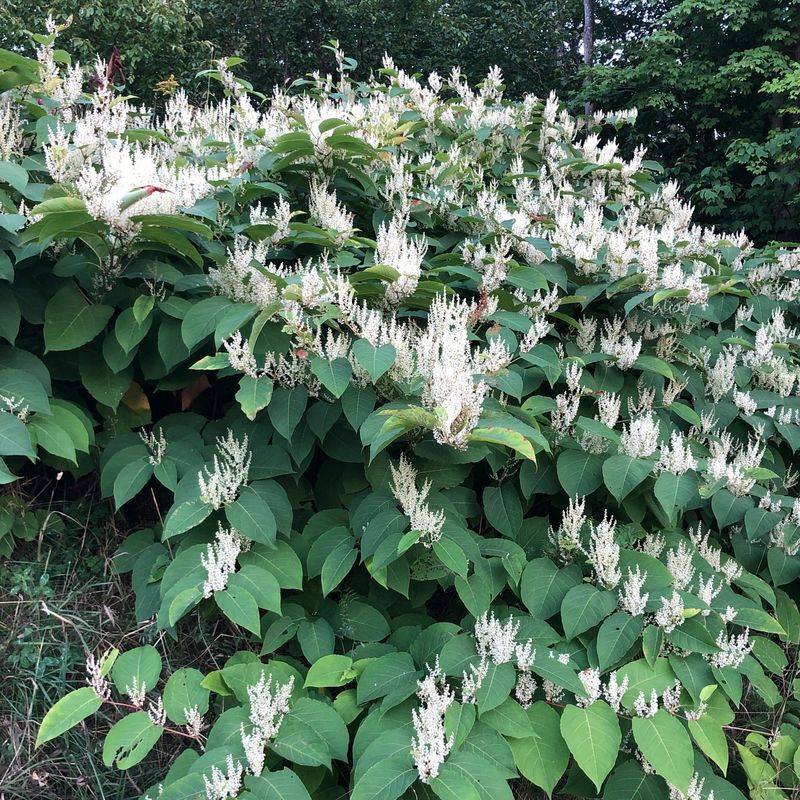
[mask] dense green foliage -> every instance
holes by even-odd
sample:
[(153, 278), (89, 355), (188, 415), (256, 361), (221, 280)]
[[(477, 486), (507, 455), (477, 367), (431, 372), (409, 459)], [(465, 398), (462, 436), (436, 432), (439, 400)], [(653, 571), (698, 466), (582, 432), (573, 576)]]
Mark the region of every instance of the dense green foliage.
[[(798, 691), (800, 504), (793, 461), (800, 444), (800, 254), (695, 226), (677, 188), (640, 149), (623, 158), (613, 138), (636, 118), (629, 110), (572, 118), (554, 98), (507, 101), (498, 69), (473, 89), (458, 72), (420, 82), (386, 59), (374, 80), (353, 80), (354, 62), (332, 49), (337, 71), (266, 98), (233, 74), (237, 60), (219, 61), (203, 77), (226, 95), (223, 101), (195, 107), (179, 92), (158, 117), (116, 95), (103, 63), (87, 78), (55, 47), (58, 30), (51, 23), (34, 59), (0, 50), (0, 265), (3, 345), (0, 351), (0, 477), (8, 485), (38, 465), (65, 480), (97, 473), (100, 493), (123, 516), (150, 494), (164, 512), (121, 542), (113, 568), (129, 578), (136, 618), (179, 640), (203, 618), (226, 624), (231, 652), (204, 671), (165, 659), (157, 647), (107, 640), (90, 643), (87, 685), (65, 694), (42, 719), (36, 743), (43, 746), (99, 713), (111, 719), (101, 752), (104, 764), (130, 771), (166, 738), (176, 752), (170, 770), (141, 796), (155, 799), (298, 798), (507, 800), (534, 787), (556, 796), (713, 800), (789, 797), (800, 781)], [(28, 531), (7, 512), (0, 527), (0, 545), (7, 554)]]

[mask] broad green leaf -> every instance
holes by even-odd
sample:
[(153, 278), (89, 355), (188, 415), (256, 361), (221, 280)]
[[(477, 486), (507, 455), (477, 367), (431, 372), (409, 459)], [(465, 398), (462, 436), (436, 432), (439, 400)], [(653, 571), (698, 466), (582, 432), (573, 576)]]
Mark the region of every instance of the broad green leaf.
[(113, 308), (103, 305), (91, 305), (75, 285), (71, 284), (61, 289), (50, 299), (45, 310), (44, 334), (45, 350), (49, 352), (71, 350), (87, 343), (96, 337), (105, 327), (113, 312)]
[(599, 700), (585, 708), (569, 705), (565, 707), (561, 717), (560, 728), (562, 736), (579, 767), (590, 779), (599, 791), (605, 779), (614, 767), (619, 751), (621, 736), (617, 715), (605, 701)]
[(238, 390), (235, 396), (243, 412), (248, 419), (255, 420), (258, 412), (268, 406), (272, 397), (273, 387), (273, 381), (266, 376), (254, 377), (245, 374), (240, 380)]
[(144, 645), (122, 653), (116, 659), (112, 668), (111, 675), (116, 688), (120, 695), (124, 695), (130, 690), (134, 690), (134, 680), (136, 680), (136, 689), (150, 691), (156, 688), (162, 669), (162, 658), (153, 645)]
[(91, 687), (85, 686), (70, 692), (62, 698), (47, 712), (38, 730), (36, 741), (36, 747), (56, 737), (70, 729), (97, 711), (102, 704), (102, 700)]
[(214, 597), (215, 601), (225, 616), (236, 624), (257, 635), (260, 633), (260, 617), (257, 604), (252, 594), (241, 587), (229, 587), (224, 590), (215, 592)]
[(31, 438), (25, 424), (16, 416), (7, 412), (0, 412), (0, 456), (23, 456), (34, 457), (34, 451), (31, 444)]
[(688, 727), (692, 737), (704, 754), (718, 765), (723, 774), (727, 773), (729, 755), (728, 744), (722, 725), (711, 714), (707, 713), (696, 720), (689, 720)]
[(310, 359), (311, 370), (329, 392), (336, 398), (340, 398), (348, 387), (352, 374), (352, 368), (348, 360), (344, 358), (338, 358), (330, 361), (326, 358), (315, 356)]
[(566, 450), (557, 457), (556, 465), (559, 482), (570, 497), (580, 497), (590, 495), (601, 485), (603, 477), (603, 458), (580, 450)]
[(632, 721), (632, 728), (635, 741), (641, 752), (657, 773), (683, 793), (687, 793), (694, 771), (694, 758), (690, 739), (685, 727), (679, 720), (662, 708), (652, 718), (634, 717)]
[(343, 686), (352, 681), (356, 675), (351, 670), (353, 662), (349, 656), (331, 654), (322, 657), (311, 666), (307, 674), (304, 687), (318, 687), (322, 688)]
[(565, 636), (569, 639), (573, 638), (598, 624), (613, 612), (617, 603), (617, 598), (614, 593), (601, 591), (588, 584), (581, 584), (571, 588), (564, 597), (561, 604), (561, 615)]
[(618, 611), (605, 619), (598, 632), (596, 645), (599, 667), (603, 671), (615, 665), (631, 648), (642, 632), (643, 622), (641, 616), (633, 617), (622, 611)]
[(547, 620), (560, 610), (564, 597), (571, 588), (581, 583), (582, 576), (579, 568), (575, 564), (559, 569), (549, 558), (539, 558), (531, 561), (523, 572), (520, 587), (522, 600), (533, 616)]
[(147, 458), (142, 457), (124, 466), (117, 476), (114, 481), (113, 493), (116, 511), (118, 510), (127, 502), (139, 493), (153, 475), (153, 467)]
[(268, 407), (268, 415), (275, 428), (285, 439), (290, 440), (294, 431), (305, 411), (308, 399), (307, 390), (301, 387), (290, 389), (279, 387), (273, 391), (273, 395)]
[(602, 469), (603, 478), (606, 486), (619, 503), (648, 477), (653, 467), (653, 462), (645, 459), (635, 459), (623, 454), (618, 454), (612, 456), (603, 462)]
[(269, 546), (275, 542), (277, 527), (275, 517), (264, 499), (256, 490), (249, 486), (245, 486), (241, 490), (237, 499), (225, 507), (225, 514), (230, 525), (247, 538)]
[(541, 788), (550, 796), (567, 767), (569, 760), (569, 750), (560, 732), (560, 718), (558, 712), (542, 701), (537, 701), (526, 713), (534, 735), (528, 737), (512, 739), (509, 743), (511, 747), (517, 767), (525, 778)]
[(363, 338), (354, 342), (352, 349), (354, 356), (358, 362), (370, 376), (375, 383), (390, 369), (396, 358), (396, 351), (393, 345), (387, 344), (375, 347)]
[(202, 685), (204, 677), (199, 670), (192, 668), (182, 668), (174, 671), (170, 676), (165, 684), (162, 697), (165, 711), (169, 720), (178, 725), (183, 725), (187, 722), (186, 711), (196, 707), (199, 714), (204, 714), (208, 711), (210, 694), (209, 690)]
[(163, 734), (164, 728), (159, 725), (155, 725), (145, 711), (136, 711), (124, 717), (113, 725), (106, 736), (103, 747), (103, 763), (109, 767), (113, 764), (120, 770), (126, 770), (137, 764), (147, 755)]

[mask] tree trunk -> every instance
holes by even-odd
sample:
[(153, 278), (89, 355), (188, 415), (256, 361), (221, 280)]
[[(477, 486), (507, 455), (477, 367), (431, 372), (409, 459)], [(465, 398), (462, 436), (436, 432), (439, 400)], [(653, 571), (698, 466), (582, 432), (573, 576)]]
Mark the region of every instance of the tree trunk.
[[(594, 27), (595, 17), (594, 0), (583, 0), (584, 17), (583, 30), (583, 62), (587, 67), (592, 65), (594, 52)], [(592, 114), (593, 110), (592, 104), (588, 99), (585, 103), (585, 112), (587, 116)]]

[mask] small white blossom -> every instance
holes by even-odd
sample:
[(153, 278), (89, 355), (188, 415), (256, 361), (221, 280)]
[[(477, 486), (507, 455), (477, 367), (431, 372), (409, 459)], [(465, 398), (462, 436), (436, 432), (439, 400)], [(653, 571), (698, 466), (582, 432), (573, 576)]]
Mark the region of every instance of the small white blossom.
[(442, 674), (437, 657), (434, 668), (428, 668), (428, 673), (424, 679), (418, 682), (417, 695), (420, 701), (420, 707), (412, 710), (412, 720), (415, 732), (411, 745), (412, 755), (420, 780), (425, 783), (438, 776), (441, 767), (454, 744), (454, 735), (446, 737), (444, 722), (444, 716), (454, 699), (453, 691), (448, 687)]
[(138, 708), (142, 708), (144, 704), (147, 688), (145, 682), (139, 683), (137, 674), (132, 677), (132, 684), (125, 687), (125, 693), (132, 704)]
[(626, 674), (620, 683), (616, 670), (610, 674), (606, 686), (603, 691), (603, 695), (606, 701), (612, 708), (615, 712), (619, 712), (622, 699), (627, 691), (629, 684), (629, 678)]
[(405, 515), (409, 518), (412, 529), (418, 531), (422, 534), (421, 543), (428, 548), (441, 538), (441, 531), (446, 519), (444, 511), (433, 511), (426, 501), (432, 485), (427, 479), (419, 489), (416, 482), (417, 472), (405, 455), (401, 454), (398, 466), (390, 464), (391, 482), (390, 488), (401, 506)]
[(622, 588), (619, 593), (619, 604), (627, 613), (634, 617), (644, 614), (649, 596), (649, 592), (642, 593), (642, 588), (647, 578), (647, 572), (642, 573), (639, 566), (637, 564), (635, 572), (628, 568), (627, 575)]
[(651, 414), (644, 414), (632, 420), (627, 426), (623, 426), (623, 430), (620, 436), (620, 450), (632, 458), (649, 458), (657, 450), (659, 438), (659, 428), (655, 416)]
[(520, 628), (520, 622), (516, 621), (510, 616), (505, 624), (501, 624), (492, 611), (490, 614), (484, 613), (476, 619), (475, 628), (475, 637), (477, 642), (479, 653), (487, 653), (495, 664), (502, 664), (513, 660), (516, 654), (516, 636)]
[(753, 647), (749, 640), (749, 627), (742, 634), (726, 636), (725, 632), (720, 632), (716, 640), (716, 644), (719, 649), (718, 653), (711, 655), (709, 659), (713, 666), (720, 668), (727, 667), (738, 669)]
[(620, 548), (616, 540), (616, 521), (606, 513), (601, 523), (597, 524), (590, 523), (590, 538), (588, 556), (594, 568), (598, 583), (606, 589), (612, 589), (617, 586), (622, 576), (619, 567)]
[(655, 689), (651, 689), (649, 700), (645, 697), (644, 691), (640, 691), (634, 702), (634, 709), (637, 717), (648, 718), (654, 717), (658, 710), (658, 695)]
[(654, 616), (655, 623), (667, 633), (671, 633), (673, 631), (683, 623), (684, 605), (682, 598), (674, 589), (670, 598), (664, 597), (661, 598), (661, 605)]
[(198, 472), (198, 481), (202, 500), (210, 505), (216, 510), (236, 500), (240, 487), (247, 483), (251, 458), (248, 448), (248, 438), (246, 434), (241, 442), (234, 437), (233, 432), (229, 430), (225, 438), (217, 437), (217, 451), (213, 458), (213, 468), (205, 467), (203, 471)]
[(107, 655), (95, 660), (94, 654), (88, 653), (86, 660), (87, 682), (99, 699), (104, 701), (108, 701), (111, 695), (111, 691), (109, 683), (103, 674), (103, 666)]
[(682, 540), (676, 549), (672, 549), (667, 552), (666, 561), (666, 565), (672, 576), (672, 582), (676, 589), (681, 590), (688, 589), (694, 577), (695, 571), (693, 564), (693, 554)]
[(150, 720), (154, 725), (163, 726), (166, 724), (166, 712), (163, 705), (163, 699), (159, 696), (155, 702), (150, 702), (148, 706), (147, 713)]
[(210, 776), (203, 775), (206, 796), (206, 800), (226, 800), (237, 796), (241, 788), (242, 766), (240, 762), (234, 763), (233, 756), (229, 754), (226, 761), (226, 772), (222, 772), (218, 767), (214, 766)]
[(242, 549), (242, 537), (233, 529), (224, 529), (219, 521), (215, 541), (206, 545), (206, 553), (200, 556), (202, 566), (206, 571), (206, 576), (203, 586), (203, 597), (208, 598), (217, 591), (222, 591), (226, 588), (230, 575), (235, 571), (237, 559)]

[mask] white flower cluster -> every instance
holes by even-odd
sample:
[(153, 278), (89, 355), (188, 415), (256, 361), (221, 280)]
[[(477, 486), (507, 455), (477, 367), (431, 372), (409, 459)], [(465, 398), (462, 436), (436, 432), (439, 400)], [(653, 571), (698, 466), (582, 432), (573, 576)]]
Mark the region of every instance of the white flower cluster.
[(454, 735), (446, 736), (444, 721), (445, 713), (454, 700), (454, 692), (447, 686), (444, 676), (441, 671), (438, 658), (433, 668), (428, 667), (428, 673), (424, 679), (418, 682), (417, 695), (420, 701), (419, 709), (412, 709), (412, 719), (415, 735), (411, 744), (411, 751), (420, 780), (425, 783), (438, 776), (441, 767), (454, 744)]
[(720, 668), (724, 667), (739, 668), (746, 657), (752, 649), (752, 644), (749, 640), (749, 631), (747, 627), (742, 634), (727, 636), (724, 632), (720, 632), (716, 640), (716, 644), (720, 651), (712, 654), (709, 659), (713, 666)]
[(233, 529), (225, 529), (224, 529), (219, 521), (215, 541), (206, 545), (206, 553), (200, 556), (202, 566), (207, 571), (203, 586), (203, 596), (207, 598), (212, 596), (216, 591), (222, 591), (226, 588), (230, 575), (235, 571), (237, 558), (242, 550), (243, 541), (238, 532)]
[(159, 428), (157, 433), (153, 431), (148, 432), (143, 430), (139, 432), (139, 436), (149, 453), (148, 462), (154, 467), (158, 466), (162, 461), (166, 453), (167, 446), (167, 442), (162, 428)]
[(582, 695), (576, 695), (576, 701), (580, 707), (587, 707), (603, 697), (615, 712), (619, 712), (623, 696), (627, 692), (629, 684), (629, 676), (624, 676), (620, 682), (616, 671), (611, 672), (604, 688), (601, 679), (599, 669), (590, 667), (577, 673), (586, 692)]
[(240, 489), (248, 480), (251, 457), (248, 447), (248, 438), (245, 434), (241, 442), (235, 438), (232, 431), (228, 430), (226, 437), (217, 437), (217, 451), (213, 458), (213, 468), (205, 467), (203, 471), (197, 473), (202, 501), (210, 505), (216, 510), (234, 501)]
[(284, 717), (290, 711), (290, 701), (294, 685), (294, 676), (290, 677), (286, 683), (281, 685), (275, 682), (274, 691), (272, 677), (266, 678), (263, 672), (257, 683), (247, 687), (249, 706), (249, 717), (252, 728), (248, 733), (243, 723), (240, 728), (241, 739), (249, 770), (254, 776), (259, 776), (263, 770), (266, 744), (277, 735)]
[(411, 295), (416, 289), (421, 272), (421, 266), (428, 246), (420, 239), (412, 239), (406, 235), (407, 218), (399, 214), (395, 214), (389, 223), (381, 225), (377, 234), (375, 258), (376, 263), (386, 265), (397, 271), (398, 275), (386, 288), (386, 298), (389, 303), (397, 305)]
[(441, 538), (441, 531), (446, 519), (444, 511), (433, 511), (426, 501), (432, 484), (427, 479), (419, 489), (416, 482), (417, 473), (410, 461), (405, 455), (401, 454), (397, 467), (390, 463), (391, 483), (391, 491), (402, 507), (404, 513), (409, 519), (412, 529), (420, 532), (422, 536), (420, 540), (424, 546), (429, 548)]
[(241, 790), (243, 769), (240, 761), (234, 762), (233, 756), (229, 754), (226, 760), (226, 769), (225, 773), (218, 766), (213, 766), (210, 776), (203, 775), (206, 800), (225, 800), (236, 797)]
[(649, 593), (643, 593), (642, 589), (647, 578), (647, 571), (641, 572), (640, 568), (637, 564), (635, 572), (629, 567), (627, 571), (627, 576), (619, 593), (619, 604), (626, 612), (632, 616), (639, 616), (644, 614), (649, 597)]
[(606, 513), (602, 521), (597, 524), (590, 522), (590, 537), (588, 553), (589, 560), (594, 568), (597, 582), (606, 589), (615, 589), (622, 577), (619, 567), (620, 549), (616, 536), (616, 521)]

